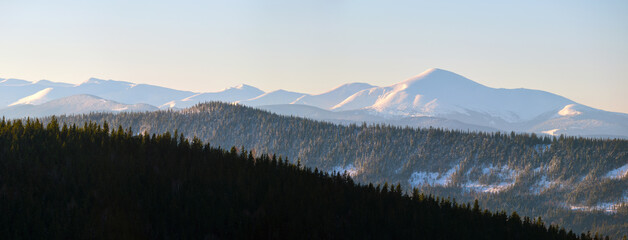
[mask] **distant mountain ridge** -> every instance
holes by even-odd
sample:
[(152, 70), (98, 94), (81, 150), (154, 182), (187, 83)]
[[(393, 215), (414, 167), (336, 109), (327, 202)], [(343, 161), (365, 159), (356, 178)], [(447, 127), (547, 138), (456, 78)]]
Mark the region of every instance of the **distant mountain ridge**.
[[(49, 101), (75, 95), (86, 94), (125, 104), (147, 104), (152, 109), (182, 109), (202, 102), (215, 101), (230, 102), (262, 108), (278, 113), (340, 123), (382, 123), (402, 126), (425, 127), (431, 126), (476, 131), (511, 131), (553, 135), (561, 134), (594, 137), (628, 138), (628, 114), (604, 111), (585, 106), (558, 95), (539, 90), (490, 88), (450, 71), (434, 68), (391, 86), (379, 87), (364, 83), (347, 83), (322, 94), (310, 94), (281, 90), (265, 92), (255, 87), (243, 84), (215, 92), (191, 92), (144, 84), (92, 78), (80, 84), (57, 83), (46, 80), (32, 82), (16, 79), (0, 79), (0, 115), (19, 117), (29, 116), (15, 114), (15, 107), (22, 105), (40, 105)], [(72, 113), (85, 112), (77, 107), (65, 109)], [(42, 112), (55, 112), (45, 110), (40, 107)], [(9, 115), (8, 110), (14, 111)]]
[(91, 95), (82, 94), (56, 99), (39, 105), (27, 104), (21, 104), (8, 107), (0, 110), (3, 116), (9, 118), (19, 118), (24, 116), (33, 117), (43, 117), (52, 115), (75, 114), (85, 114), (97, 112), (140, 112), (155, 111), (159, 109), (149, 104), (124, 104)]

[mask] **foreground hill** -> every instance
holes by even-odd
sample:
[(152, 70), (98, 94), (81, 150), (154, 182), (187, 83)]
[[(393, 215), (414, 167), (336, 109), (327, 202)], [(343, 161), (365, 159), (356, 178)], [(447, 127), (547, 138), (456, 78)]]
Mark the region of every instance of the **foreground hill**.
[(54, 120), (45, 128), (40, 122), (6, 122), (2, 120), (0, 124), (0, 183), (0, 236), (4, 239), (74, 239), (79, 238), (128, 239), (164, 238), (185, 239), (258, 239), (262, 238), (283, 239), (555, 239), (599, 239), (597, 235), (578, 235), (555, 226), (546, 227), (539, 219), (521, 218), (518, 214), (494, 213), (480, 210), (478, 204), (459, 204), (448, 199), (435, 199), (415, 191), (410, 195), (403, 194), (399, 186), (356, 185), (349, 176), (333, 175), (288, 163), (280, 158), (266, 155), (256, 158), (246, 151), (233, 148), (228, 152), (203, 143), (197, 139), (191, 141), (168, 134), (135, 136), (121, 128), (110, 133), (108, 126), (87, 125), (83, 128), (60, 126)]
[(550, 222), (566, 226), (579, 232), (596, 231), (619, 236), (626, 234), (626, 218), (628, 214), (628, 141), (539, 136), (509, 133), (471, 133), (438, 129), (418, 129), (393, 127), (378, 125), (337, 125), (294, 117), (286, 117), (243, 106), (220, 103), (208, 103), (180, 111), (164, 111), (144, 113), (98, 114), (59, 117), (59, 121), (81, 125), (90, 121), (100, 123), (107, 122), (143, 133), (160, 133), (177, 130), (187, 136), (195, 136), (216, 146), (242, 146), (257, 153), (275, 153), (287, 157), (294, 163), (298, 158), (306, 166), (327, 172), (336, 171), (347, 172), (357, 181), (363, 183), (401, 183), (403, 189), (409, 190), (416, 186), (425, 192), (442, 196), (450, 196), (466, 203), (478, 198), (481, 205), (493, 210), (515, 211), (531, 216), (541, 216)]

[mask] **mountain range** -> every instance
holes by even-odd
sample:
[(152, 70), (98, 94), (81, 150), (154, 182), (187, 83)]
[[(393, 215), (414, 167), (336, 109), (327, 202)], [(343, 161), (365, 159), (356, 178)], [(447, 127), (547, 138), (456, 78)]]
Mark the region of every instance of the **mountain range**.
[(281, 90), (265, 92), (255, 87), (243, 84), (216, 92), (194, 92), (177, 90), (158, 86), (92, 78), (85, 82), (76, 85), (43, 80), (32, 82), (16, 79), (0, 79), (0, 115), (11, 118), (57, 114), (76, 114), (94, 112), (151, 111), (162, 109), (182, 109), (202, 102), (213, 101), (231, 102), (256, 107), (280, 114), (297, 116), (337, 123), (380, 123), (401, 126), (446, 128), (475, 131), (509, 131), (554, 135), (568, 135), (590, 137), (628, 138), (628, 114), (604, 111), (583, 105), (561, 96), (540, 90), (491, 88), (449, 71), (434, 68), (391, 86), (378, 87), (365, 83), (348, 83), (321, 94), (310, 94)]

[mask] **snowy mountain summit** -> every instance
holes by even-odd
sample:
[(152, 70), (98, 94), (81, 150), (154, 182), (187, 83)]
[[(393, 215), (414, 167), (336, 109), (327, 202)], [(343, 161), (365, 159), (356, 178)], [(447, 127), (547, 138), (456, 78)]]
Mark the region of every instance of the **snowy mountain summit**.
[[(364, 83), (348, 83), (319, 94), (311, 94), (280, 90), (265, 92), (255, 87), (244, 84), (214, 92), (197, 92), (183, 91), (145, 84), (92, 78), (78, 85), (59, 83), (44, 80), (33, 82), (16, 79), (0, 79), (0, 116), (25, 117), (30, 115), (16, 115), (16, 108), (25, 107), (46, 113), (60, 111), (45, 111), (47, 102), (76, 95), (87, 94), (124, 104), (147, 104), (139, 108), (143, 110), (171, 108), (179, 109), (189, 107), (195, 104), (210, 101), (232, 102), (262, 108), (273, 112), (339, 123), (384, 123), (404, 126), (425, 127), (429, 126), (467, 130), (532, 132), (540, 134), (558, 135), (562, 134), (595, 137), (613, 137), (628, 138), (628, 114), (603, 111), (582, 105), (561, 96), (540, 90), (491, 88), (478, 83), (456, 73), (436, 68), (432, 68), (418, 75), (389, 86), (379, 87)], [(95, 110), (84, 104), (76, 102), (74, 107), (62, 108), (67, 113), (89, 112)], [(98, 111), (118, 112), (113, 106), (98, 107)], [(32, 113), (33, 110), (17, 112)]]
[(591, 108), (577, 103), (561, 96), (544, 91), (527, 89), (498, 89), (485, 86), (452, 72), (436, 68), (432, 68), (418, 75), (393, 85), (385, 87), (377, 87), (360, 91), (333, 108), (347, 110), (359, 108), (367, 110), (373, 113), (390, 117), (400, 116), (413, 117), (434, 117), (455, 120), (469, 124), (491, 127), (503, 131), (535, 132), (556, 135), (564, 134), (571, 135), (616, 137), (621, 136), (628, 136), (628, 114), (608, 112)]
[[(536, 90), (520, 89), (496, 89), (484, 86), (455, 73), (437, 68), (432, 68), (414, 77), (390, 86), (365, 90), (355, 94), (348, 100), (335, 107), (340, 109), (346, 105), (363, 106), (378, 113), (393, 115), (416, 116), (448, 117), (450, 116), (479, 114), (501, 119), (508, 122), (517, 122), (529, 120), (545, 112), (573, 103), (572, 101), (554, 94)], [(354, 103), (354, 101), (362, 101), (362, 103)]]

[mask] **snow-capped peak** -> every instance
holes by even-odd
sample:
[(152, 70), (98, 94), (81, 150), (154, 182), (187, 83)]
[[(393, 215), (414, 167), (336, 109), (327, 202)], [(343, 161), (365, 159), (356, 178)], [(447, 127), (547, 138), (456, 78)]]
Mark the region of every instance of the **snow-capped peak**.
[(386, 114), (418, 116), (434, 116), (439, 114), (458, 113), (465, 113), (465, 110), (459, 106), (473, 100), (473, 96), (487, 88), (462, 76), (449, 71), (436, 68), (431, 68), (424, 72), (401, 82), (387, 87), (382, 95), (378, 96), (377, 100), (370, 108), (378, 112)]
[(399, 115), (404, 116), (430, 116), (447, 118), (457, 116), (461, 120), (469, 119), (470, 114), (480, 117), (472, 124), (482, 124), (489, 118), (512, 123), (531, 120), (539, 115), (575, 102), (568, 99), (543, 91), (523, 89), (498, 89), (487, 87), (458, 74), (449, 71), (436, 68), (431, 68), (417, 75), (395, 84), (388, 86), (359, 91), (331, 108), (335, 110), (351, 110), (359, 108), (370, 110), (376, 113), (391, 116)]
[(462, 86), (469, 87), (482, 87), (484, 86), (460, 75), (453, 72), (437, 68), (431, 68), (417, 75), (399, 83), (392, 86), (394, 87), (405, 86), (401, 88), (406, 88), (412, 85), (416, 84), (420, 84), (424, 87), (436, 87), (438, 86), (447, 88), (454, 87)]

